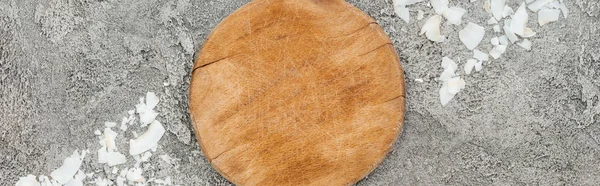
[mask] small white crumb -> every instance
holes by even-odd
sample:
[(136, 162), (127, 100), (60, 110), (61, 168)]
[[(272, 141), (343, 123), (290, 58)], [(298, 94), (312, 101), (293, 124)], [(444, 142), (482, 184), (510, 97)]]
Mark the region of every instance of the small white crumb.
[(550, 9), (542, 9), (538, 11), (538, 22), (540, 26), (542, 26), (548, 23), (553, 22), (558, 20), (560, 15), (560, 10)]
[(137, 132), (136, 131), (132, 131), (133, 136), (136, 138), (140, 137), (139, 136)]
[(146, 151), (141, 157), (141, 159), (140, 157), (141, 161), (148, 161), (152, 155), (152, 153), (148, 151)]
[(416, 83), (417, 82), (423, 83), (425, 81), (422, 79), (415, 79)]
[(106, 127), (111, 128), (116, 126), (118, 124), (114, 122), (106, 122), (104, 123)]
[(424, 12), (422, 10), (418, 10), (417, 15), (417, 20), (422, 20), (424, 17)]
[(111, 174), (112, 173), (113, 174), (117, 174), (119, 170), (117, 167), (113, 167)]
[(526, 38), (532, 37), (536, 35), (536, 31), (535, 33), (531, 28), (525, 28), (524, 34), (522, 35), (525, 39)]
[(86, 173), (87, 178), (92, 178), (94, 174), (94, 172), (89, 172), (91, 173)]
[(531, 50), (532, 45), (531, 41), (527, 40), (529, 39), (524, 39), (522, 42), (517, 44), (518, 45), (525, 49), (529, 51)]
[(164, 161), (167, 163), (172, 164), (176, 163), (175, 162), (180, 160), (181, 159), (171, 157), (167, 154), (162, 155), (158, 156)]
[(485, 0), (483, 6), (484, 9), (487, 13), (491, 13), (491, 10), (490, 5), (491, 7), (490, 3), (490, 0)]
[(476, 48), (482, 40), (484, 36), (485, 32), (484, 28), (478, 25), (471, 22), (469, 22), (467, 26), (459, 32), (459, 38), (466, 47), (470, 50), (472, 50)]
[(95, 130), (94, 133), (96, 135), (102, 135), (101, 131), (99, 130)]
[(94, 183), (98, 186), (110, 186), (114, 183), (113, 182), (107, 179), (100, 178), (96, 178), (94, 181)]
[(164, 82), (163, 85), (164, 86), (168, 86), (171, 85), (167, 82)]
[(442, 68), (447, 69), (448, 67), (452, 67), (453, 69), (457, 69), (458, 67), (458, 65), (454, 61), (447, 57), (443, 57), (442, 62), (441, 64)]
[(506, 50), (507, 46), (505, 45), (496, 45), (498, 46), (494, 46), (494, 47), (489, 53), (494, 59), (498, 59)]
[(135, 112), (135, 110), (129, 110), (128, 113), (129, 115), (133, 115)]

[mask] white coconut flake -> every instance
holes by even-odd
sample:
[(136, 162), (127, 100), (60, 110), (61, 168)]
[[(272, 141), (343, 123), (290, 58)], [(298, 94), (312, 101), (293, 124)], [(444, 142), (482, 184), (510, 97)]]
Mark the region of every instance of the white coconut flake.
[(403, 5), (399, 6), (395, 6), (394, 8), (394, 11), (398, 17), (399, 17), (407, 23), (411, 22), (410, 21), (410, 13), (408, 8), (407, 8)]
[(569, 11), (565, 4), (563, 3), (565, 2), (561, 2), (559, 6), (560, 10), (561, 10), (564, 17), (564, 18), (568, 18), (569, 12)]
[(504, 35), (499, 37), (498, 38), (500, 45), (504, 45), (508, 46), (509, 45), (509, 41), (507, 37), (507, 36)]
[(475, 64), (475, 70), (478, 72), (482, 70), (483, 68), (483, 61), (479, 61), (479, 62)]
[(460, 31), (459, 32), (459, 38), (466, 47), (470, 50), (472, 50), (476, 48), (482, 40), (484, 36), (485, 32), (484, 28), (478, 25), (471, 22), (469, 22), (469, 23), (465, 28)]
[(464, 70), (466, 74), (470, 74), (472, 71), (474, 67), (478, 61), (474, 59), (469, 59), (464, 66)]
[(20, 177), (15, 186), (40, 186), (40, 183), (37, 181), (35, 176), (33, 175), (28, 175), (25, 177)]
[(107, 157), (107, 163), (109, 166), (113, 166), (121, 164), (128, 162), (127, 161), (126, 157), (122, 154), (118, 152), (108, 152)]
[(448, 8), (449, 2), (448, 0), (432, 0), (430, 1), (432, 8), (433, 6), (434, 11), (439, 15), (443, 14)]
[(145, 178), (142, 176), (143, 170), (140, 168), (132, 168), (127, 172), (126, 179), (132, 182), (139, 182), (137, 183), (145, 182)]
[(424, 17), (424, 12), (422, 10), (418, 10), (417, 15), (417, 20), (422, 20)]
[(505, 4), (505, 0), (491, 0), (490, 8), (491, 12), (495, 19), (499, 21), (500, 20), (503, 18), (502, 15), (502, 14), (504, 10)]
[(523, 41), (517, 44), (518, 45), (523, 48), (529, 51), (531, 50), (532, 45), (531, 41), (527, 40), (529, 39), (524, 39)]
[(441, 35), (440, 32), (440, 25), (441, 19), (439, 15), (434, 15), (428, 19), (422, 27), (420, 34), (420, 35), (425, 34), (428, 39), (435, 42), (441, 42), (443, 41), (445, 36)]
[(149, 110), (145, 112), (140, 114), (140, 123), (144, 126), (151, 123), (151, 122), (155, 120), (155, 119), (158, 115), (158, 113), (152, 110)]
[(103, 164), (103, 163), (107, 163), (108, 159), (108, 153), (105, 146), (102, 146), (97, 152), (98, 159), (98, 163)]
[(452, 67), (447, 67), (447, 69), (446, 67), (440, 76), (439, 79), (441, 81), (446, 81), (455, 76), (456, 76), (456, 75), (454, 71), (456, 70)]
[(494, 47), (489, 53), (494, 59), (498, 59), (506, 50), (507, 46), (505, 45), (497, 45), (499, 46), (494, 46)]
[(453, 94), (457, 94), (462, 89), (464, 89), (466, 84), (464, 80), (460, 77), (455, 77), (447, 81), (448, 85), (448, 93)]
[(555, 0), (538, 0), (530, 4), (529, 5), (528, 7), (531, 11), (536, 12), (547, 4)]
[(72, 155), (64, 160), (62, 166), (55, 170), (51, 172), (50, 176), (60, 184), (64, 184), (71, 180), (75, 174), (76, 174), (80, 167), (82, 163), (83, 159), (85, 155), (84, 154), (80, 155), (77, 151), (74, 151)]
[(510, 28), (515, 34), (523, 36), (524, 34), (525, 29), (527, 28), (526, 25), (528, 21), (529, 18), (528, 15), (526, 8), (526, 4), (524, 3), (522, 3), (513, 16), (510, 24)]
[(493, 25), (498, 24), (498, 22), (494, 17), (490, 17), (490, 18), (487, 22), (488, 25)]
[(447, 69), (448, 67), (452, 67), (453, 69), (457, 69), (458, 67), (458, 66), (454, 61), (447, 57), (443, 57), (441, 65), (443, 69)]
[(514, 43), (519, 40), (517, 36), (515, 34), (508, 26), (504, 26), (504, 31), (505, 35), (511, 43)]
[(531, 28), (526, 28), (524, 32), (523, 37), (527, 38), (532, 37), (536, 35), (536, 31), (535, 33)]
[(489, 60), (489, 56), (488, 54), (476, 49), (472, 51), (474, 52), (473, 58), (478, 60), (481, 61), (487, 61)]
[(94, 133), (96, 135), (102, 135), (101, 131), (99, 130), (95, 130)]
[(490, 40), (490, 41), (493, 46), (499, 45), (500, 43), (499, 42), (499, 38), (497, 37), (495, 37)]
[(498, 33), (501, 32), (500, 26), (498, 25), (494, 25), (493, 28), (494, 32)]
[(505, 18), (513, 14), (514, 12), (514, 10), (510, 7), (506, 5), (505, 6), (502, 13), (502, 18)]
[(446, 18), (448, 23), (456, 25), (460, 25), (462, 22), (462, 17), (467, 11), (464, 9), (457, 7), (450, 7), (445, 11), (443, 12), (443, 16)]
[(112, 151), (117, 150), (117, 145), (116, 147), (115, 139), (118, 134), (110, 129), (111, 128), (105, 128), (103, 138), (104, 141), (103, 141), (106, 147), (107, 151)]
[(560, 10), (550, 9), (542, 9), (538, 11), (538, 22), (540, 26), (542, 26), (548, 23), (558, 20), (560, 15)]
[(440, 92), (440, 101), (442, 105), (443, 106), (444, 106), (452, 100), (455, 95), (456, 94), (453, 94), (449, 93), (448, 89), (448, 85), (445, 81), (440, 89), (439, 94)]
[(157, 144), (160, 139), (161, 139), (165, 132), (165, 130), (161, 123), (156, 120), (150, 124), (150, 125), (147, 131), (139, 137), (140, 138), (130, 140), (130, 155), (135, 155), (140, 154), (150, 149)]

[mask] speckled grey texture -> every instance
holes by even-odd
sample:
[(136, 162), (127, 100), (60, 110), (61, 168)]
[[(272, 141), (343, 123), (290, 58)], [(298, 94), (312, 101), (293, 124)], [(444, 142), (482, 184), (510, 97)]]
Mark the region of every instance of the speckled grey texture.
[[(412, 23), (406, 24), (393, 14), (389, 1), (351, 0), (350, 2), (376, 19), (390, 36), (401, 58), (406, 75), (407, 107), (404, 131), (384, 163), (357, 185), (596, 185), (600, 180), (600, 2), (589, 0), (564, 0), (572, 13), (567, 20), (563, 19), (540, 28), (536, 23), (536, 15), (530, 16), (530, 26), (539, 34), (532, 38), (533, 50), (529, 52), (512, 45), (501, 59), (486, 64), (483, 71), (465, 77), (468, 86), (445, 107), (439, 105), (438, 90), (441, 84), (434, 79), (441, 73), (440, 61), (445, 55), (463, 64), (472, 54), (458, 41), (458, 32), (468, 21), (484, 25), (489, 16), (482, 10), (483, 2), (453, 1), (450, 6), (459, 6), (468, 10), (461, 26), (442, 25), (443, 33), (451, 38), (449, 42), (433, 43), (417, 35), (423, 21), (415, 21), (416, 9), (424, 10), (427, 18), (433, 11), (424, 4), (412, 6)], [(187, 110), (187, 92), (193, 58), (212, 29), (225, 17), (248, 1), (220, 0), (154, 0), (138, 1), (116, 0), (0, 0), (0, 185), (12, 185), (20, 176), (48, 174), (76, 149), (96, 150), (99, 146), (93, 131), (101, 128), (104, 121), (119, 121), (146, 91), (155, 91), (162, 100), (159, 106), (160, 118), (168, 131), (151, 163), (145, 163), (147, 175), (160, 178), (170, 174), (177, 183), (184, 185), (230, 185), (227, 181), (214, 171), (200, 153), (192, 132)], [(97, 171), (98, 176), (111, 171), (96, 163), (96, 155), (89, 155), (83, 168), (86, 172)], [(486, 26), (486, 37), (478, 49), (485, 51), (491, 50), (490, 38), (495, 35), (490, 26)], [(158, 156), (164, 154), (181, 159), (172, 164), (159, 160)], [(521, 1), (508, 1), (514, 9)], [(119, 144), (120, 149), (128, 149), (125, 142)], [(425, 79), (423, 83), (415, 82), (417, 78)]]

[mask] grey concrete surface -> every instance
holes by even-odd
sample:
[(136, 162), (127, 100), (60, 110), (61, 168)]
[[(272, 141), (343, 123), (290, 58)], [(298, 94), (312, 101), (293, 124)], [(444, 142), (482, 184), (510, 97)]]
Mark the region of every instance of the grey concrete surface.
[[(193, 58), (211, 30), (225, 17), (249, 0), (148, 0), (144, 1), (108, 0), (0, 0), (0, 185), (13, 185), (20, 176), (48, 174), (76, 149), (98, 149), (97, 140), (93, 133), (105, 121), (119, 121), (146, 91), (156, 91), (163, 101), (159, 106), (160, 118), (168, 130), (157, 153), (182, 159), (172, 164), (161, 162), (156, 155), (152, 157), (154, 169), (145, 174), (159, 177), (170, 175), (181, 185), (231, 185), (214, 171), (200, 153), (192, 132), (187, 111), (187, 92)], [(422, 21), (406, 24), (394, 15), (389, 1), (349, 0), (352, 4), (374, 17), (391, 37), (400, 55), (407, 79), (407, 109), (404, 130), (395, 147), (383, 163), (371, 174), (356, 185), (597, 185), (600, 181), (600, 5), (596, 0), (565, 0), (572, 16), (542, 27), (537, 26), (535, 15), (530, 17), (530, 25), (539, 34), (532, 38), (534, 45), (531, 53), (512, 45), (502, 58), (486, 64), (482, 72), (465, 77), (468, 86), (444, 108), (439, 104), (438, 91), (441, 83), (434, 79), (441, 73), (440, 62), (443, 56), (462, 59), (461, 64), (472, 55), (458, 40), (458, 32), (462, 26), (442, 26), (443, 33), (451, 38), (450, 42), (432, 43), (417, 34)], [(469, 21), (482, 24), (489, 18), (482, 8), (482, 1), (455, 0), (451, 4), (465, 8), (469, 11), (463, 20), (463, 27)], [(97, 164), (94, 155), (85, 160), (84, 170), (93, 170), (102, 175), (107, 168)], [(495, 35), (488, 25), (485, 41), (478, 47), (486, 51), (490, 49), (489, 39)], [(425, 10), (426, 16), (434, 12), (422, 3), (411, 8)], [(521, 1), (507, 0), (514, 9)], [(423, 83), (415, 82), (417, 78), (425, 79)]]

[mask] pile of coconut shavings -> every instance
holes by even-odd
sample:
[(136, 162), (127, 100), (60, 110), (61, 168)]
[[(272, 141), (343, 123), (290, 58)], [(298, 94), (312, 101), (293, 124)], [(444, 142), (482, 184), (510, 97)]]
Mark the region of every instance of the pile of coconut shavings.
[[(83, 186), (85, 181), (89, 184), (94, 184), (98, 186), (129, 186), (162, 185), (173, 185), (171, 178), (167, 177), (160, 179), (152, 178), (147, 180), (143, 175), (145, 169), (140, 167), (140, 164), (149, 160), (158, 147), (158, 143), (165, 133), (164, 127), (156, 118), (159, 114), (153, 110), (159, 104), (159, 98), (152, 92), (148, 92), (145, 98), (141, 97), (139, 104), (135, 105), (135, 109), (128, 111), (129, 116), (123, 118), (118, 129), (112, 130), (117, 127), (117, 123), (113, 122), (105, 122), (103, 131), (95, 130), (94, 134), (98, 136), (101, 148), (97, 150), (98, 164), (106, 164), (110, 169), (112, 174), (117, 175), (115, 179), (104, 178), (93, 172), (85, 173), (80, 168), (83, 163), (83, 160), (90, 151), (84, 150), (80, 153), (76, 150), (71, 156), (65, 159), (62, 166), (52, 172), (49, 177), (42, 175), (36, 178), (33, 174), (22, 177), (17, 181), (16, 186)], [(129, 141), (129, 158), (125, 155), (119, 152), (115, 141), (120, 131), (123, 135), (130, 127), (147, 128), (143, 134), (138, 135), (136, 131), (130, 130), (135, 138)], [(170, 163), (176, 159), (170, 157), (165, 154), (159, 157), (164, 161)], [(123, 167), (132, 158), (136, 162), (132, 167)], [(139, 117), (139, 126), (136, 126), (136, 112)]]
[[(489, 14), (490, 18), (486, 23), (480, 25), (490, 26), (498, 36), (491, 39), (490, 41), (493, 47), (490, 51), (486, 53), (479, 50), (477, 48), (484, 38), (485, 32), (485, 28), (475, 23), (469, 22), (463, 29), (459, 31), (459, 38), (468, 50), (474, 53), (472, 59), (468, 59), (463, 68), (466, 75), (470, 75), (474, 67), (476, 71), (483, 70), (483, 62), (491, 62), (489, 55), (494, 59), (499, 59), (507, 50), (510, 45), (516, 45), (528, 51), (532, 49), (532, 43), (528, 38), (533, 37), (537, 34), (530, 28), (526, 26), (530, 17), (527, 9), (537, 14), (539, 26), (543, 26), (551, 22), (557, 21), (562, 13), (564, 18), (568, 17), (569, 11), (562, 0), (524, 0), (516, 10), (506, 5), (506, 0), (485, 0), (483, 3), (483, 10)], [(462, 25), (462, 18), (468, 11), (459, 7), (449, 7), (449, 0), (429, 0), (428, 6), (433, 8), (435, 15), (430, 16), (423, 24), (421, 28), (420, 35), (425, 34), (426, 38), (435, 42), (443, 42), (447, 39), (442, 33), (440, 29), (441, 22), (445, 19), (448, 24), (457, 25)], [(465, 82), (460, 76), (456, 75), (454, 71), (458, 69), (456, 63), (445, 56), (442, 61), (442, 65), (443, 71), (439, 78), (442, 84), (440, 91), (440, 101), (444, 107), (459, 91), (465, 87)], [(393, 0), (394, 13), (408, 24), (410, 21), (410, 10), (407, 6), (422, 2), (424, 0)], [(418, 10), (416, 19), (421, 20), (425, 14), (422, 10)], [(469, 0), (473, 3), (478, 3), (477, 0)], [(423, 81), (421, 79), (417, 79), (418, 83)]]

